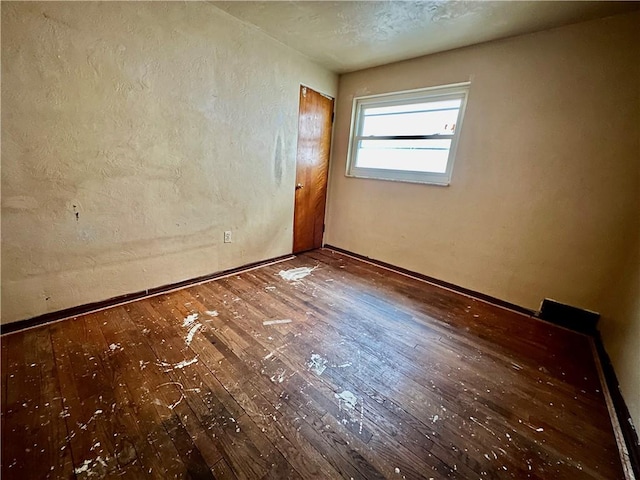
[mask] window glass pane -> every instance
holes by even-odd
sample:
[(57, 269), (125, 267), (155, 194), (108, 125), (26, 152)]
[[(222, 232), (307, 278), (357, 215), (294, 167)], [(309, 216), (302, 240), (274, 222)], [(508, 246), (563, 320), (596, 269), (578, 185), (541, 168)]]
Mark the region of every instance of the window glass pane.
[(375, 114), (395, 113), (412, 112), (424, 110), (434, 110), (454, 108), (458, 108), (461, 106), (462, 98), (453, 98), (455, 99), (425, 101), (417, 103), (412, 103), (381, 107), (365, 107), (368, 113)]
[(451, 139), (440, 139), (436, 140), (361, 140), (359, 143), (356, 162), (357, 168), (368, 168), (437, 173), (445, 173), (451, 143)]
[(363, 107), (362, 127), (361, 136), (426, 135), (441, 134), (453, 134), (462, 99), (451, 100), (386, 107), (375, 107), (371, 108)]

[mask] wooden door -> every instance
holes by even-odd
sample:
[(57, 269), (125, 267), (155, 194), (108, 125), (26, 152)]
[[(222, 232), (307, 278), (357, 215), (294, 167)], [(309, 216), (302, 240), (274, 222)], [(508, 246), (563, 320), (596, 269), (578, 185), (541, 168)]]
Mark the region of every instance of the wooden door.
[(297, 158), (295, 193), (294, 228), (293, 252), (296, 253), (321, 247), (323, 235), (328, 173), (334, 100), (307, 87), (301, 85), (298, 131)]

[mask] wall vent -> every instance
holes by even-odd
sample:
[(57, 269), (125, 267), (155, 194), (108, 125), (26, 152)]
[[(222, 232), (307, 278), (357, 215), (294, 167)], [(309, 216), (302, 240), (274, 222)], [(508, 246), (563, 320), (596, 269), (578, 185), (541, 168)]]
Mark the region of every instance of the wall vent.
[(552, 299), (545, 298), (542, 302), (539, 313), (538, 311), (537, 317), (550, 322), (585, 334), (594, 335), (597, 330), (597, 323), (600, 317), (599, 313), (594, 312), (565, 304), (556, 301)]

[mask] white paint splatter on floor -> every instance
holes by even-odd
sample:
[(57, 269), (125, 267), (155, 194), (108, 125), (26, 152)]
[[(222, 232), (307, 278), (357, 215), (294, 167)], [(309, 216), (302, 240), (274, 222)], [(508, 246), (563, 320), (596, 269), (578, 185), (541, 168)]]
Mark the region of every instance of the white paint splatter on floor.
[(99, 409), (95, 411), (95, 412), (89, 419), (85, 424), (80, 424), (82, 423), (77, 422), (78, 427), (82, 430), (86, 430), (88, 425), (97, 418), (97, 416), (103, 413), (103, 410)]
[(165, 372), (168, 372), (174, 369), (181, 369), (198, 362), (198, 356), (196, 355), (193, 359), (189, 360), (184, 360), (180, 362), (173, 364), (161, 361), (156, 363), (159, 367), (165, 368)]
[(348, 362), (343, 364), (337, 365), (332, 365), (335, 366), (337, 368), (346, 368), (352, 366), (352, 363), (350, 362)]
[(103, 467), (107, 467), (106, 461), (99, 456), (94, 460), (85, 460), (81, 466), (74, 469), (76, 476), (83, 473), (87, 473), (87, 476), (100, 475), (96, 472), (93, 472), (93, 468), (99, 464)]
[(338, 398), (339, 403), (339, 407), (341, 410), (343, 405), (347, 410), (353, 410), (357, 402), (357, 398), (351, 391), (346, 390), (338, 394), (334, 394), (335, 397)]
[(187, 316), (183, 321), (182, 327), (186, 327), (191, 325), (198, 319), (199, 315), (198, 313), (192, 313)]
[(263, 325), (266, 326), (270, 325), (285, 324), (290, 323), (293, 321), (290, 319), (281, 319), (277, 320), (273, 320), (263, 321)]
[(184, 360), (173, 365), (172, 368), (175, 369), (181, 369), (186, 367), (199, 361), (197, 356), (190, 360)]
[[(285, 344), (278, 347), (274, 350), (272, 351), (263, 358), (263, 360), (267, 360), (273, 357), (275, 353), (277, 353), (285, 349), (289, 346), (289, 343), (285, 343)], [(269, 337), (270, 339), (272, 338), (270, 337)]]
[(292, 269), (286, 270), (282, 270), (277, 274), (285, 280), (293, 282), (298, 281), (302, 279), (311, 274), (312, 271), (319, 267), (300, 267)]
[[(160, 388), (165, 386), (174, 385), (178, 387), (180, 391), (180, 398), (175, 402), (166, 406), (171, 410), (178, 406), (185, 398), (184, 392), (185, 390), (183, 385), (179, 382), (166, 382), (161, 384), (156, 387), (156, 390)], [(158, 398), (153, 401), (158, 405), (162, 405)], [(186, 391), (194, 391), (200, 389), (190, 389)]]
[(208, 310), (204, 312), (206, 314), (213, 317), (217, 317), (219, 314), (219, 312), (215, 310)]
[(284, 381), (285, 377), (286, 369), (283, 369), (281, 372), (277, 373), (270, 377), (270, 380), (274, 383), (281, 383)]
[(185, 340), (186, 345), (189, 346), (193, 340), (194, 336), (196, 333), (198, 329), (202, 327), (202, 324), (198, 323), (192, 327), (189, 331)]
[(181, 397), (174, 403), (168, 406), (169, 409), (172, 410), (180, 404), (185, 397), (183, 393), (181, 393)]
[(109, 349), (112, 351), (114, 351), (122, 348), (120, 344), (118, 343), (113, 343), (109, 345)]
[(322, 375), (322, 373), (326, 370), (327, 360), (319, 355), (314, 353), (312, 354), (307, 366), (309, 369), (318, 375)]

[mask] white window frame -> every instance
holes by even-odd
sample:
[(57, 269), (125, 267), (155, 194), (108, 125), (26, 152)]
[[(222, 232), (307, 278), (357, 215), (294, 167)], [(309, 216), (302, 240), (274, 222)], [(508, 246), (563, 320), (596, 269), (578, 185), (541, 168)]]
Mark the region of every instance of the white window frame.
[[(355, 97), (353, 102), (347, 161), (346, 176), (351, 177), (428, 184), (446, 186), (450, 185), (453, 168), (458, 142), (461, 132), (465, 109), (469, 90), (470, 82), (461, 83), (404, 91), (365, 96)], [(452, 138), (446, 169), (444, 173), (356, 167), (356, 160), (358, 141), (369, 138), (361, 136), (363, 122), (364, 108), (395, 106), (447, 99), (448, 98), (462, 98), (454, 133), (450, 136), (440, 135), (430, 135), (420, 136), (420, 139)], [(392, 138), (402, 138), (396, 136)]]

